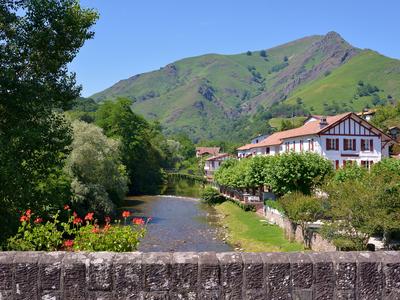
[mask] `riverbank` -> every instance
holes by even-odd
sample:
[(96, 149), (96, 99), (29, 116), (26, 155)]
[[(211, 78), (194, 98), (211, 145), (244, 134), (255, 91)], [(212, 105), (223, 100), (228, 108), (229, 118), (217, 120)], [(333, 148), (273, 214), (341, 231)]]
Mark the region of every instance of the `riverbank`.
[(226, 201), (221, 204), (215, 205), (216, 210), (220, 216), (220, 223), (228, 231), (228, 242), (238, 248), (245, 252), (280, 252), (301, 251), (305, 248), (300, 244), (296, 242), (291, 242), (285, 239), (283, 230), (276, 225), (271, 225), (262, 221), (266, 220), (258, 216), (253, 212), (246, 212), (230, 201)]

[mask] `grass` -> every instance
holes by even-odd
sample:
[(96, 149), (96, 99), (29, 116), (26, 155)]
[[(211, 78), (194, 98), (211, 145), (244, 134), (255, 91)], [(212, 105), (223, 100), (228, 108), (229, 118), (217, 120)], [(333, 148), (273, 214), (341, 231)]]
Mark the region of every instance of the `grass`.
[(305, 248), (300, 244), (295, 242), (291, 242), (285, 239), (283, 230), (276, 225), (270, 225), (265, 222), (262, 222), (263, 218), (260, 217), (253, 212), (245, 212), (232, 202), (227, 201), (219, 205), (216, 205), (215, 208), (220, 214), (224, 216), (221, 222), (227, 227), (229, 234), (228, 240), (232, 245), (237, 245), (245, 251), (248, 252), (280, 252), (301, 251)]
[(302, 126), (306, 118), (307, 117), (297, 117), (289, 118), (277, 117), (269, 120), (269, 125), (272, 127), (276, 128), (280, 128), (281, 124), (281, 123), (283, 120), (288, 121), (288, 120), (292, 122), (295, 126), (295, 127), (299, 127)]

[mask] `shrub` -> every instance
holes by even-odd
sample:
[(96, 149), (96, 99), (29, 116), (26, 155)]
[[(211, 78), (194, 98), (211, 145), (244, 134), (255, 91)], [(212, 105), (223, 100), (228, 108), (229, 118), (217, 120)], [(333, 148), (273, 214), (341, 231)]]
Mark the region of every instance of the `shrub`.
[(273, 200), (267, 200), (264, 202), (265, 206), (267, 206), (271, 208), (275, 209), (282, 213), (285, 213), (285, 211), (279, 201)]
[(261, 50), (260, 52), (260, 56), (263, 57), (267, 57), (267, 53), (266, 50)]
[(247, 56), (251, 56), (252, 54), (252, 52), (251, 51), (247, 51), (246, 54)]
[[(34, 214), (28, 209), (20, 218), (21, 224), (16, 235), (8, 239), (7, 250), (28, 251), (55, 251), (60, 250), (75, 251), (104, 251), (125, 252), (137, 250), (140, 239), (145, 235), (147, 222), (140, 218), (135, 218), (132, 220), (133, 226), (123, 226), (119, 220), (116, 220), (113, 225), (110, 223), (111, 219), (106, 217), (104, 226), (101, 228), (94, 217), (94, 213), (87, 213), (83, 220), (74, 212), (72, 216), (68, 216), (68, 222), (63, 222), (59, 221), (59, 211), (47, 221), (45, 223), (41, 217), (32, 218)], [(124, 225), (127, 225), (127, 219), (131, 212), (125, 211), (122, 215), (124, 219)], [(65, 205), (65, 210), (70, 211), (69, 207)]]
[(219, 192), (217, 190), (210, 186), (206, 186), (202, 191), (201, 195), (201, 199), (206, 203), (210, 205), (214, 205), (220, 203), (221, 203), (225, 200), (223, 196), (221, 196)]

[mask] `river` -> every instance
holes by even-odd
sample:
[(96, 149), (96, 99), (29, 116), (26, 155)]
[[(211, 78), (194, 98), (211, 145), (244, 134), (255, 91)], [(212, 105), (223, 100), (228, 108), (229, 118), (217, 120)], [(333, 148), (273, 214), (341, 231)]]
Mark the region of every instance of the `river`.
[(216, 223), (217, 219), (215, 210), (199, 201), (200, 184), (192, 180), (178, 179), (170, 181), (164, 191), (164, 195), (152, 196), (131, 196), (127, 198), (124, 209), (128, 209), (132, 211), (134, 217), (151, 217), (152, 219), (147, 228), (147, 234), (140, 243), (139, 250), (144, 252), (155, 251), (213, 251), (217, 252), (232, 251), (232, 247), (223, 241), (223, 233), (220, 226)]

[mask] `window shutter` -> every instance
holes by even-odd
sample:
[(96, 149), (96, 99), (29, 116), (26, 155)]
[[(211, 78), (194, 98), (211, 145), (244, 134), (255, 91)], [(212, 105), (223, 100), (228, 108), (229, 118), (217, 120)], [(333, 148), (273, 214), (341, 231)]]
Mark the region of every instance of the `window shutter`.
[(352, 146), (353, 149), (352, 150), (356, 151), (356, 139), (354, 139), (352, 140), (353, 144), (353, 148)]
[(373, 145), (373, 141), (371, 138), (370, 143), (370, 151), (373, 151), (374, 150)]
[(348, 150), (348, 139), (344, 139), (344, 150)]
[(365, 140), (363, 139), (361, 139), (361, 151), (365, 151)]
[(331, 139), (327, 139), (326, 150), (330, 150), (331, 148)]
[(336, 150), (339, 150), (339, 140), (337, 137), (336, 142)]

